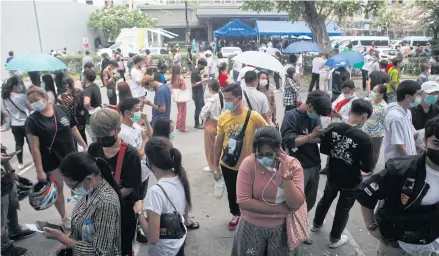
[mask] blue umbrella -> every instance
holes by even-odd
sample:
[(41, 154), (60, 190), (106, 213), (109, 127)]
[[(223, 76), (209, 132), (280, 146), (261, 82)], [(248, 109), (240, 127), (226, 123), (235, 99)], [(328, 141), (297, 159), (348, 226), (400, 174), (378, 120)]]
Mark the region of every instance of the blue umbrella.
[(6, 66), (6, 70), (17, 71), (22, 71), (26, 72), (33, 71), (51, 71), (67, 69), (67, 65), (57, 58), (50, 55), (46, 53), (29, 53), (27, 54), (19, 55), (8, 62)]
[(318, 46), (315, 42), (302, 41), (298, 41), (291, 44), (286, 48), (283, 51), (283, 53), (291, 54), (295, 53), (304, 52), (325, 52), (325, 50)]
[(353, 67), (356, 64), (360, 63), (364, 61), (364, 58), (360, 53), (356, 52), (343, 52), (339, 54), (328, 59), (325, 65), (332, 68), (336, 68), (340, 67), (349, 66)]

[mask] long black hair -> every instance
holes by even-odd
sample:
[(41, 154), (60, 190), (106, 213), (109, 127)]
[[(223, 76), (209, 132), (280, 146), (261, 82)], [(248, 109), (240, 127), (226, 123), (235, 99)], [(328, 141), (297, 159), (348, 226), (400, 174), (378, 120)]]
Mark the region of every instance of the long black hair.
[(269, 126), (258, 129), (254, 137), (253, 144), (253, 153), (255, 153), (259, 150), (261, 146), (266, 145), (267, 145), (274, 150), (279, 150), (281, 146), (282, 139), (280, 134), (278, 130), (274, 127), (272, 126)]
[(172, 170), (176, 172), (180, 179), (182, 183), (184, 190), (186, 201), (189, 209), (191, 209), (192, 205), (190, 187), (186, 172), (182, 165), (182, 156), (179, 150), (175, 148), (173, 148), (171, 143), (162, 138), (156, 137), (152, 137), (145, 146), (145, 153), (148, 158), (149, 163), (163, 170)]
[(8, 79), (7, 80), (4, 84), (3, 82), (1, 93), (1, 97), (4, 99), (8, 99), (10, 96), (13, 90), (13, 87), (19, 85), (19, 81), (17, 77), (13, 76)]
[[(46, 92), (51, 91), (54, 95), (56, 100), (56, 94), (55, 85), (53, 77), (49, 74), (45, 74), (47, 75), (42, 76), (42, 80), (45, 84), (45, 88), (44, 88)], [(63, 79), (66, 76), (63, 76)], [(61, 79), (61, 83), (62, 83), (62, 81)]]
[(383, 99), (386, 103), (388, 99), (387, 94), (387, 88), (385, 84), (380, 84), (376, 85), (378, 86), (379, 93), (382, 94), (383, 94)]
[(266, 86), (266, 90), (269, 90), (270, 84), (269, 75), (268, 77), (268, 72), (265, 70), (261, 70), (258, 74), (258, 85), (257, 89), (259, 92), (259, 80), (262, 74), (265, 74), (267, 77), (267, 82), (268, 82)]
[(162, 137), (169, 138), (169, 136), (171, 132), (170, 126), (172, 122), (170, 119), (164, 118), (160, 118), (162, 119), (157, 120), (154, 125), (153, 128), (153, 137)]
[(119, 201), (122, 208), (122, 196), (119, 187), (115, 181), (111, 173), (111, 168), (105, 160), (101, 158), (96, 158), (89, 154), (84, 152), (74, 152), (65, 157), (61, 163), (59, 169), (62, 175), (74, 181), (80, 182), (84, 180), (86, 176), (91, 175), (97, 175), (101, 174), (104, 179), (110, 184), (119, 197)]

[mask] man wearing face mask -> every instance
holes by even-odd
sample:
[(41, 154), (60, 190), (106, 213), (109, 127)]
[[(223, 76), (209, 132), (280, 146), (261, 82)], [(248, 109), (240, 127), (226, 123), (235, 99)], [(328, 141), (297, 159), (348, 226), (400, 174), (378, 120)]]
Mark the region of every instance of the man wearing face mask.
[(330, 117), (333, 117), (332, 121), (337, 122), (345, 122), (349, 119), (348, 118), (351, 108), (352, 102), (357, 99), (358, 99), (355, 92), (355, 85), (353, 81), (351, 80), (346, 80), (341, 86), (341, 90), (342, 94), (340, 94), (338, 98), (332, 103), (332, 116)]
[(320, 154), (319, 149), (317, 144), (320, 140), (320, 136), (324, 133), (321, 122), (320, 116), (328, 116), (331, 112), (331, 104), (330, 97), (327, 93), (317, 90), (309, 93), (306, 102), (297, 108), (286, 112), (281, 126), (282, 146), (289, 155), (298, 159), (304, 169), (305, 193), (308, 211), (312, 209), (316, 201), (319, 179), (319, 172), (321, 164)]
[[(121, 119), (120, 115), (117, 111), (110, 109), (101, 109), (92, 115), (90, 122), (91, 127), (97, 138), (97, 142), (92, 143), (89, 147), (88, 152), (95, 157), (99, 157), (105, 159), (111, 167), (113, 176), (116, 176), (116, 170), (120, 168), (120, 182), (119, 180), (120, 191), (123, 198), (123, 207), (121, 212), (122, 220), (122, 255), (127, 255), (132, 253), (132, 241), (136, 232), (137, 222), (132, 208), (137, 200), (142, 200), (140, 193), (141, 188), (142, 174), (141, 161), (137, 149), (131, 145), (123, 141), (119, 136), (121, 129)], [(131, 118), (135, 117), (133, 112)], [(123, 156), (118, 156), (123, 153)]]
[[(386, 163), (385, 169), (361, 183), (356, 190), (356, 199), (360, 203), (365, 225), (369, 233), (379, 241), (377, 255), (387, 256), (400, 255), (436, 255), (439, 251), (439, 175), (439, 116), (426, 122), (424, 142), (427, 151), (419, 155), (398, 157), (390, 160)], [(374, 211), (379, 200), (381, 200), (378, 209)]]
[(171, 105), (171, 89), (167, 86), (169, 85), (153, 80), (152, 76), (146, 75), (144, 77), (144, 81), (155, 90), (154, 102), (145, 99), (144, 101), (146, 105), (152, 106), (152, 115), (151, 126), (154, 126), (155, 122), (161, 118), (165, 118), (170, 119)]
[[(232, 84), (223, 90), (224, 104), (225, 112), (220, 115), (217, 125), (217, 137), (215, 141), (214, 156), (214, 175), (220, 172), (219, 167), (220, 167), (227, 188), (229, 205), (230, 211), (233, 216), (228, 225), (229, 230), (234, 231), (238, 224), (240, 217), (240, 209), (236, 197), (236, 182), (238, 174), (238, 170), (243, 160), (252, 153), (253, 138), (257, 129), (264, 127), (268, 125), (261, 115), (244, 107), (243, 102), (243, 94), (240, 85)], [(224, 155), (237, 155), (237, 160), (233, 164), (225, 162)], [(238, 139), (242, 131), (244, 134), (243, 140)]]
[(418, 130), (424, 129), (427, 121), (439, 115), (439, 105), (435, 104), (438, 100), (439, 90), (439, 83), (432, 81), (427, 81), (421, 85), (421, 101), (419, 105), (415, 107), (410, 108), (412, 116), (412, 123), (415, 129)]
[(384, 130), (384, 158), (386, 163), (391, 158), (410, 155), (416, 155), (415, 137), (418, 134), (412, 124), (412, 115), (408, 108), (418, 106), (421, 100), (419, 93), (421, 86), (416, 81), (410, 80), (406, 80), (399, 85), (397, 91), (397, 102), (389, 103), (384, 123), (385, 132)]
[(257, 90), (257, 87), (259, 82), (257, 74), (255, 71), (247, 71), (245, 74), (244, 79), (246, 83), (246, 87), (243, 90), (244, 100), (243, 102), (245, 107), (258, 113), (264, 118), (267, 123), (270, 123), (270, 108), (267, 97), (261, 92)]
[(320, 152), (324, 154), (328, 155), (328, 163), (327, 180), (324, 193), (317, 206), (311, 232), (318, 232), (323, 225), (325, 218), (334, 199), (340, 194), (336, 208), (333, 224), (329, 239), (330, 239), (329, 247), (336, 248), (345, 244), (348, 240), (347, 236), (342, 234), (348, 220), (350, 210), (355, 203), (354, 190), (362, 181), (361, 171), (368, 173), (372, 171), (372, 138), (360, 129), (366, 121), (372, 115), (373, 108), (371, 103), (362, 99), (357, 99), (353, 101), (349, 116), (347, 121), (342, 123), (332, 123), (327, 127), (328, 131), (322, 140), (320, 146)]

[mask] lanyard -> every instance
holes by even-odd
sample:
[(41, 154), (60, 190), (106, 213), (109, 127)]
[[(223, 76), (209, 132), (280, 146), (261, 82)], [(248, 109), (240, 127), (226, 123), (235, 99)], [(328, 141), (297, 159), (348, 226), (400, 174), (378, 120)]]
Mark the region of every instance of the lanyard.
[(48, 147), (49, 151), (51, 151), (53, 145), (56, 137), (57, 135), (58, 128), (57, 123), (56, 113), (53, 105), (52, 104), (53, 116), (55, 127), (55, 131), (52, 142), (51, 143), (50, 147)]

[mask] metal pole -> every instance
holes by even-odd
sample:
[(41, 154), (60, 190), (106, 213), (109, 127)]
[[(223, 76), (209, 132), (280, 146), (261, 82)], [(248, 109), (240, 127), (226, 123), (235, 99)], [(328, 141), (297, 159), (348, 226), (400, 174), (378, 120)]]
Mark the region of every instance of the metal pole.
[(34, 11), (35, 15), (37, 30), (39, 42), (40, 48), (40, 52), (43, 53), (42, 43), (40, 31), (39, 22), (37, 13), (35, 0), (33, 0)]

